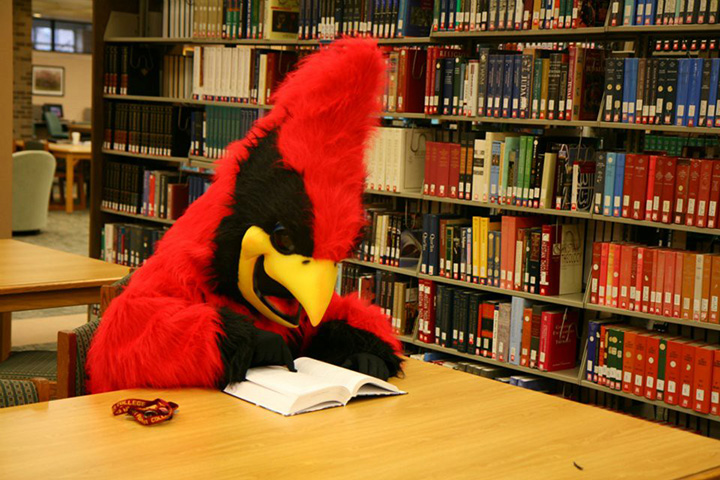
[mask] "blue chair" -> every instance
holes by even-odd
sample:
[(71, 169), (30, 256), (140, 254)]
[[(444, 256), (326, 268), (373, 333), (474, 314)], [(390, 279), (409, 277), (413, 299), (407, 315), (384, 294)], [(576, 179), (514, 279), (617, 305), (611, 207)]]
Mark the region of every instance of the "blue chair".
[(53, 139), (68, 139), (69, 137), (68, 132), (63, 130), (63, 126), (58, 117), (53, 113), (49, 111), (44, 112), (44, 116), (47, 126), (49, 136)]

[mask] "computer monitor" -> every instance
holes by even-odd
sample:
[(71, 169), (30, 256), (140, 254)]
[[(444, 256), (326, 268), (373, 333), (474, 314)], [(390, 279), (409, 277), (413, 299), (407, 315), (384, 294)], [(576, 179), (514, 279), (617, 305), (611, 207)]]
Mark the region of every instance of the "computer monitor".
[(60, 104), (44, 104), (43, 107), (43, 113), (49, 111), (55, 114), (58, 118), (62, 119), (63, 117), (63, 106)]

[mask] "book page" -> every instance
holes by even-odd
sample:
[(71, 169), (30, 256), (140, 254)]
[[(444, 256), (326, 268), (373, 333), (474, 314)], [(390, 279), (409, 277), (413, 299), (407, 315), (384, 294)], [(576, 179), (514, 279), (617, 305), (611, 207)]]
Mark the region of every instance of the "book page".
[(389, 395), (405, 393), (399, 390), (396, 386), (377, 378), (310, 358), (306, 357), (302, 357), (295, 360), (295, 366), (299, 373), (315, 377), (335, 384), (339, 384), (348, 389), (352, 396), (373, 395)]

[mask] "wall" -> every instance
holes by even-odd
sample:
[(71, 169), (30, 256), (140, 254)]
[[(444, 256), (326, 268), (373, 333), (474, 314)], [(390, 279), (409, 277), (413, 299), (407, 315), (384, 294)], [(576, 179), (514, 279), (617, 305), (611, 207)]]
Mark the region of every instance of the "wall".
[(11, 234), (12, 172), (12, 163), (11, 158), (14, 122), (12, 113), (13, 105), (13, 3), (5, 1), (0, 1), (0, 65), (6, 65), (10, 68), (0, 68), (0, 238), (9, 238)]
[(41, 105), (45, 103), (62, 104), (65, 118), (72, 121), (89, 121), (89, 117), (83, 118), (83, 110), (91, 108), (92, 78), (92, 55), (86, 54), (76, 54), (36, 51), (32, 51), (32, 65), (60, 66), (65, 68), (64, 80), (64, 96), (50, 96), (32, 95), (32, 105)]
[[(6, 18), (12, 18), (12, 26), (13, 50), (14, 54), (12, 63), (14, 72), (13, 95), (13, 132), (14, 138), (31, 138), (33, 133), (31, 93), (31, 70), (32, 52), (31, 33), (32, 21), (31, 0), (12, 0), (12, 16)], [(8, 62), (2, 65), (12, 64)], [(5, 1), (1, 3), (11, 3)]]

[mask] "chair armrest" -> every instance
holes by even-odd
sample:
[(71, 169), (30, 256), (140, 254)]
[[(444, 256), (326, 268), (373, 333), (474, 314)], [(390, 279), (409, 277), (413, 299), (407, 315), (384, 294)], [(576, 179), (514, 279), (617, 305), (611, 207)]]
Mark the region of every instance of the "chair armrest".
[(50, 382), (47, 378), (36, 377), (29, 380), (34, 384), (36, 389), (38, 397), (38, 402), (45, 402), (50, 400)]
[(58, 332), (57, 381), (57, 398), (65, 398), (74, 397), (76, 392), (76, 377), (77, 355), (77, 335), (72, 331), (64, 330)]

